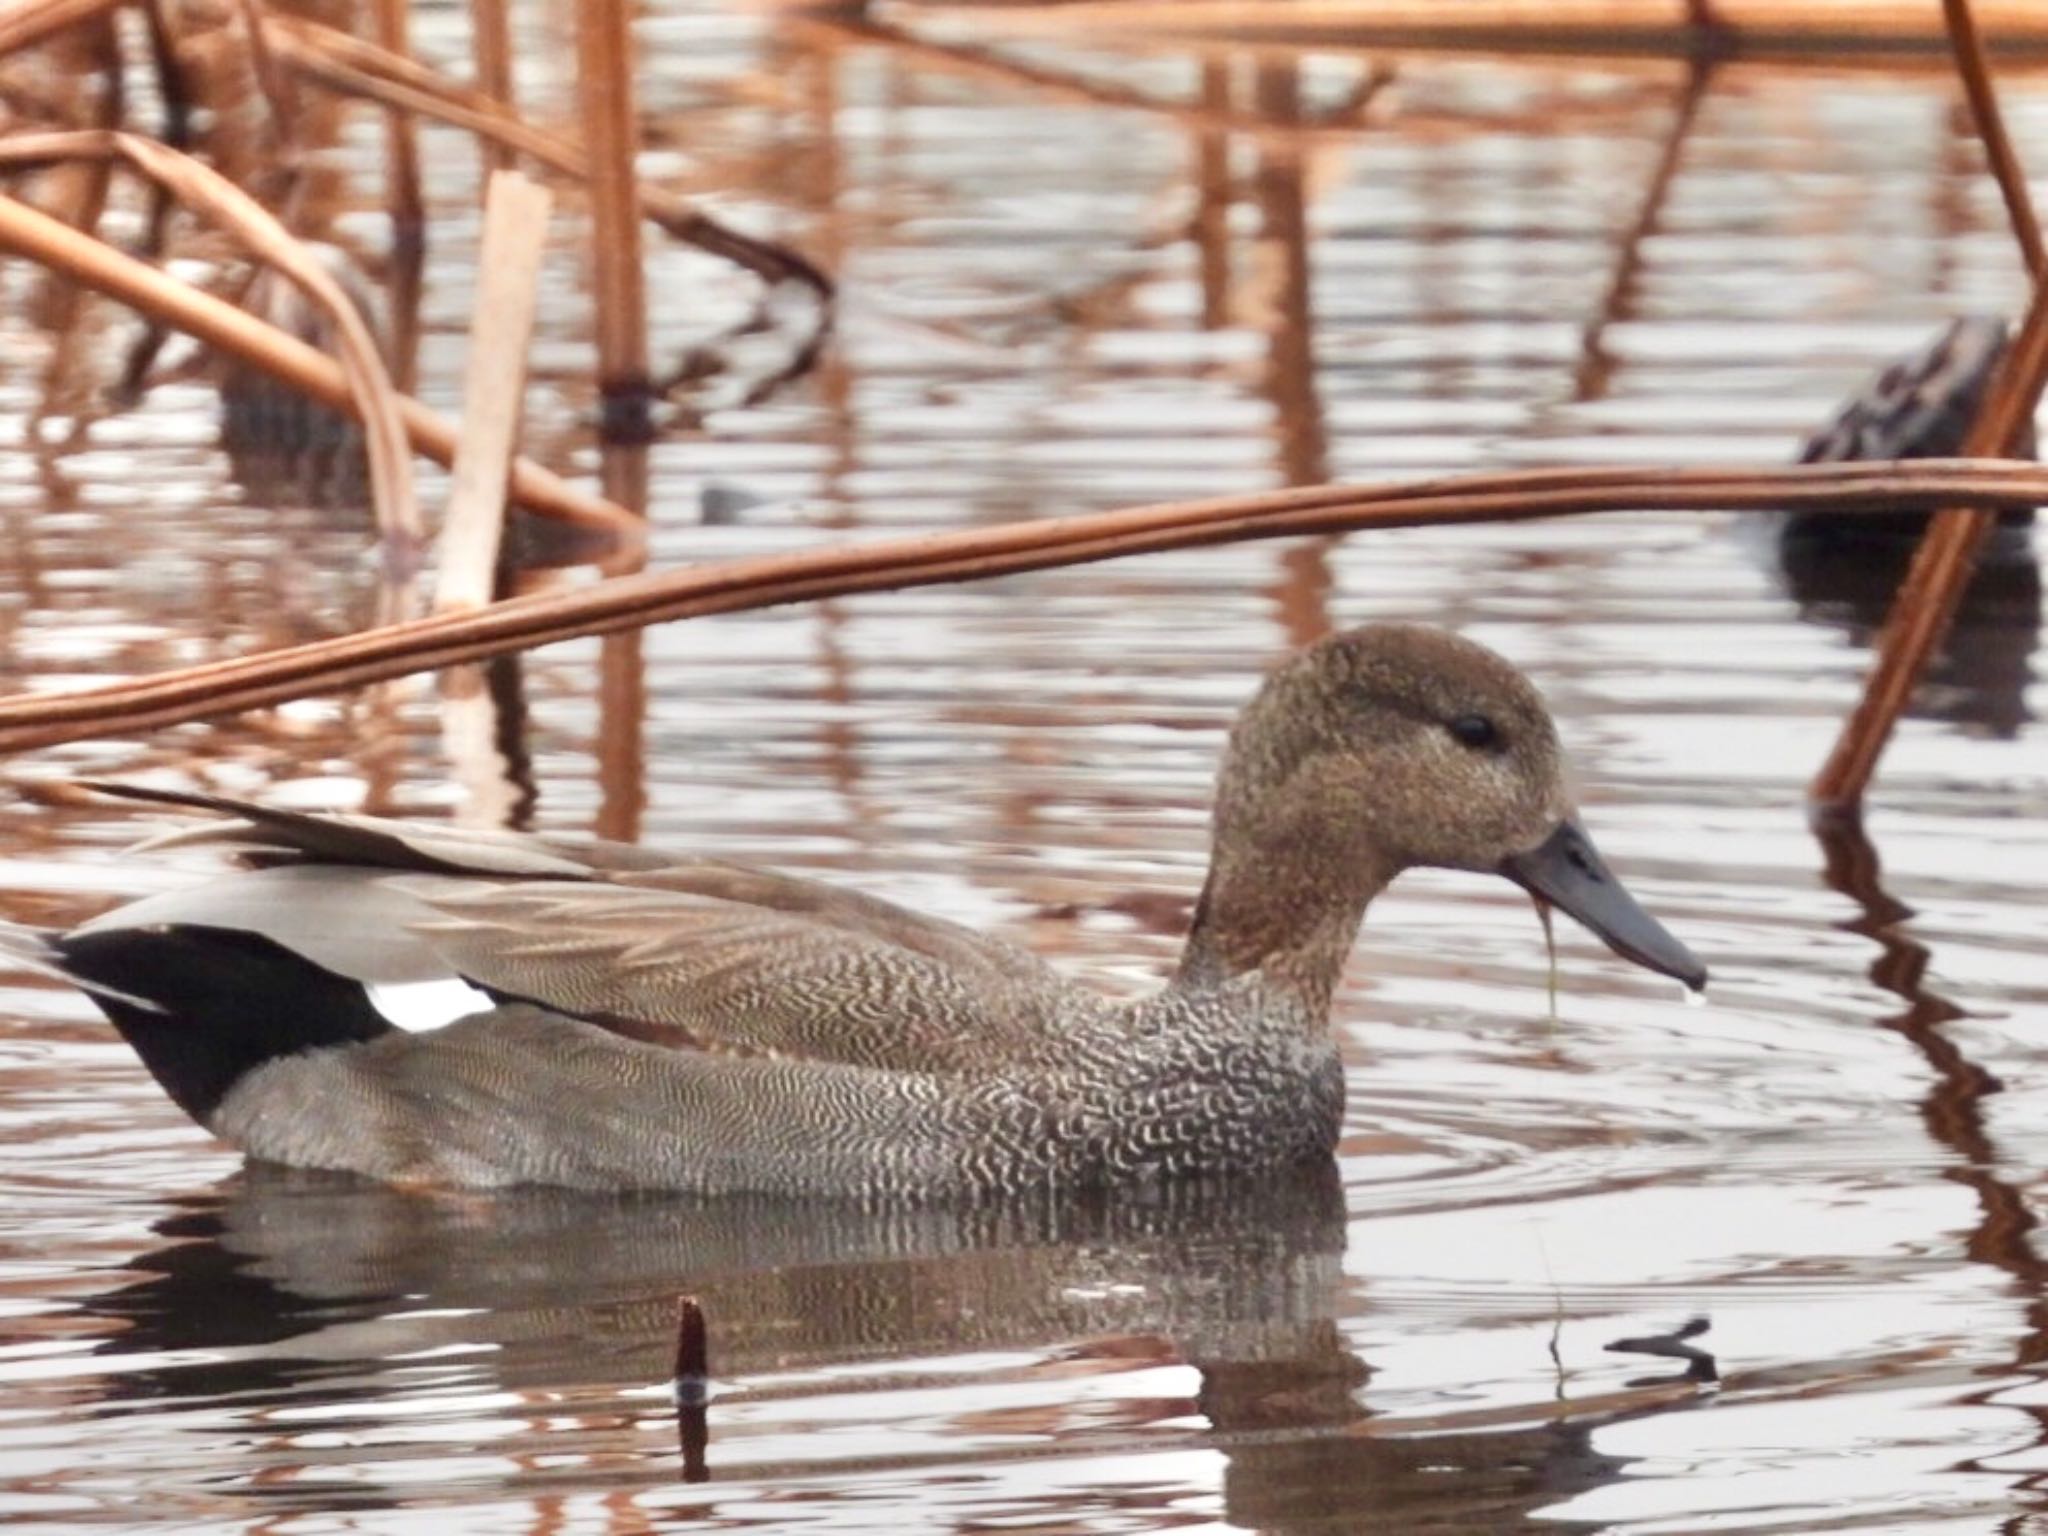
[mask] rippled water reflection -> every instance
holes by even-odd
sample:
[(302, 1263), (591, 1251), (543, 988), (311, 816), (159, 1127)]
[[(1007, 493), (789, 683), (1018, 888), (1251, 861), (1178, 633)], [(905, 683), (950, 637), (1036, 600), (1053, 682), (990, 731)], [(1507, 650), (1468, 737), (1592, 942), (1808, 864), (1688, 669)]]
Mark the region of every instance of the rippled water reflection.
[[(1590, 823), (1631, 883), (1716, 969), (1704, 1008), (1566, 934), (1559, 1016), (1548, 1016), (1541, 938), (1517, 895), (1473, 877), (1414, 875), (1374, 908), (1341, 1008), (1352, 1108), (1336, 1176), (1320, 1185), (877, 1218), (838, 1210), (529, 1194), (437, 1198), (249, 1169), (185, 1124), (78, 998), (11, 976), (0, 1031), (0, 1517), (31, 1527), (641, 1530), (695, 1522), (762, 1528), (2017, 1531), (2041, 1516), (2048, 1315), (2030, 1205), (2048, 1155), (2041, 936), (2048, 913), (2048, 763), (2035, 674), (2039, 534), (2018, 537), (1889, 760), (1868, 840), (1808, 831), (1801, 790), (1855, 691), (1889, 572), (1882, 555), (1788, 561), (1760, 523), (1648, 516), (1228, 549), (714, 620), (537, 654), (509, 675), (519, 712), (492, 736), (426, 686), (14, 759), (17, 786), (86, 774), (143, 775), (286, 801), (594, 828), (822, 874), (1030, 941), (1117, 990), (1149, 985), (1166, 967), (1199, 877), (1208, 779), (1230, 712), (1285, 647), (1370, 616), (1443, 620), (1507, 651), (1542, 680), (1578, 758)], [(809, 380), (754, 409), (731, 406), (790, 337), (752, 336), (682, 426), (613, 480), (645, 479), (660, 563), (1297, 481), (1545, 463), (1785, 458), (1850, 387), (1957, 313), (2014, 307), (2011, 245), (1940, 76), (1586, 63), (1008, 48), (1006, 62), (835, 23), (664, 0), (644, 20), (650, 172), (812, 252), (844, 283), (836, 343)], [(217, 391), (188, 368), (124, 411), (105, 404), (131, 322), (0, 266), (0, 497), (5, 684), (53, 688), (348, 629), (371, 613), (373, 571), (359, 519), (270, 506), (217, 448)], [(124, 857), (129, 815), (11, 797), (0, 817), (8, 916), (64, 922), (189, 873)], [(419, 389), (449, 404), (467, 318), (475, 162), (459, 136), (431, 132)], [(532, 440), (550, 463), (594, 473), (575, 222), (565, 218), (543, 318)], [(336, 113), (304, 217), (382, 278), (372, 116)], [(669, 356), (744, 319), (752, 290), (701, 256), (656, 251), (657, 344)], [(686, 1290), (711, 1317), (710, 1481), (686, 1482), (666, 1380), (675, 1294)], [(1605, 1349), (1703, 1316), (1724, 1382), (1706, 1390), (1678, 1362)], [(544, 111), (567, 100), (554, 12), (523, 16), (523, 98)], [(464, 8), (420, 8), (421, 51), (463, 70)], [(2048, 136), (2048, 93), (2018, 73), (2007, 102), (2022, 144)]]

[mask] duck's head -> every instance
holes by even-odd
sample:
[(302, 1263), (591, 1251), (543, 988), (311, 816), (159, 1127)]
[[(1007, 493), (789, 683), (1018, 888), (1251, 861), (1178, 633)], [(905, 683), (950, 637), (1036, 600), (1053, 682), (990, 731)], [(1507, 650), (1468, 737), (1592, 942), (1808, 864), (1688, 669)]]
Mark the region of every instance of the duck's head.
[(1583, 924), (1623, 957), (1698, 988), (1706, 981), (1705, 967), (1634, 900), (1606, 866), (1576, 818), (1555, 727), (1533, 684), (1497, 654), (1447, 631), (1419, 625), (1375, 624), (1337, 634), (1296, 654), (1269, 677), (1234, 727), (1218, 787), (1215, 861), (1204, 909), (1230, 971), (1261, 964), (1258, 953), (1308, 936), (1303, 922), (1318, 908), (1353, 929), (1367, 899), (1402, 869), (1424, 865), (1502, 874)]

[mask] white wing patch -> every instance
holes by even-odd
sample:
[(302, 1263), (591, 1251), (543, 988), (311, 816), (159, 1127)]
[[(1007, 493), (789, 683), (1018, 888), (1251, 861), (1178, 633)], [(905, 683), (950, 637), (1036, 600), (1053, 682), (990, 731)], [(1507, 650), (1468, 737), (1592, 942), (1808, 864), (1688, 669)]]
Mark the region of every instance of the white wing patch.
[(435, 1031), (462, 1018), (497, 1006), (490, 996), (457, 976), (425, 981), (366, 984), (365, 991), (371, 1006), (389, 1023), (412, 1034)]

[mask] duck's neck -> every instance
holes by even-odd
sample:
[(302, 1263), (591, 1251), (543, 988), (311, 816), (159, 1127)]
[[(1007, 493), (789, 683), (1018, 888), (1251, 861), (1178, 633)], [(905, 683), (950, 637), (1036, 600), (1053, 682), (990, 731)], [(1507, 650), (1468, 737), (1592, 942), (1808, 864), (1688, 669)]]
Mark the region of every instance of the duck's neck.
[(1335, 990), (1368, 905), (1396, 872), (1384, 859), (1307, 840), (1288, 839), (1274, 845), (1218, 849), (1199, 900), (1174, 985), (1188, 990), (1208, 990), (1254, 973), (1314, 1029), (1323, 1028)]

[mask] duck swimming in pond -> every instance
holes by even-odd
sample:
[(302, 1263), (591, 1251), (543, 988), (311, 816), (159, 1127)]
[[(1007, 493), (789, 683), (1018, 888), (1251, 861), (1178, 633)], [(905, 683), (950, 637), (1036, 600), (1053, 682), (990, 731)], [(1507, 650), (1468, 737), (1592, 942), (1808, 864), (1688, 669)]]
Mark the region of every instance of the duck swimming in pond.
[[(1500, 873), (1579, 920), (1627, 959), (1700, 988), (1705, 968), (1626, 894), (1573, 816), (1554, 727), (1533, 685), (1492, 651), (1432, 627), (1378, 624), (1335, 635), (1293, 656), (1269, 676), (1233, 727), (1217, 787), (1211, 864), (1178, 970), (1157, 994), (1131, 1003), (1101, 997), (1011, 944), (819, 882), (627, 845), (283, 811), (179, 792), (114, 787), (113, 793), (231, 816), (173, 839), (233, 845), (250, 870), (137, 902), (61, 935), (17, 931), (9, 947), (89, 990), (169, 1094), (204, 1127), (258, 1159), (408, 1182), (770, 1192), (892, 1198), (1268, 1168), (1325, 1158), (1339, 1133), (1343, 1088), (1329, 1005), (1369, 901), (1403, 870), (1420, 864)], [(484, 992), (478, 1011), (429, 1033), (398, 1030), (372, 1006), (372, 986), (458, 976)]]

